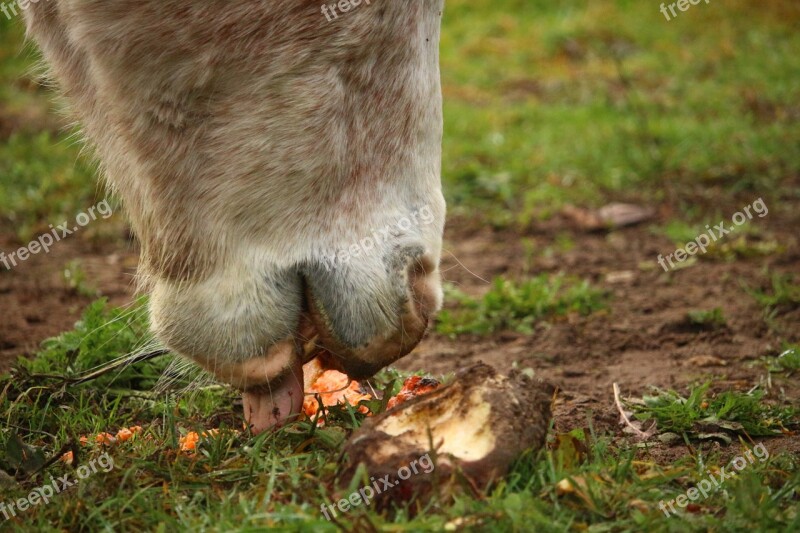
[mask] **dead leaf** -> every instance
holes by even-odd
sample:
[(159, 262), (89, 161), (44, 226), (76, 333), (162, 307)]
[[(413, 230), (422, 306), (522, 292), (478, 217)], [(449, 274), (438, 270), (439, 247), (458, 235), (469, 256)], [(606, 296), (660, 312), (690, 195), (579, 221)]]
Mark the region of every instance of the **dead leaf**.
[(26, 444), (18, 435), (13, 434), (6, 444), (6, 451), (5, 449), (6, 460), (11, 467), (17, 470), (20, 470), (27, 474), (31, 474), (40, 470), (46, 464), (46, 458), (44, 452), (39, 448)]
[(669, 432), (662, 433), (658, 437), (659, 441), (667, 445), (672, 446), (677, 445), (683, 442), (683, 438), (679, 435), (675, 433)]
[[(573, 476), (575, 477), (564, 478), (556, 484), (556, 495), (561, 496), (569, 496), (574, 497), (581, 501), (587, 508), (595, 512), (598, 512), (594, 499), (589, 490), (587, 480), (581, 476)], [(597, 476), (592, 476), (595, 481), (603, 482), (603, 480)]]
[(17, 483), (15, 479), (4, 471), (0, 469), (0, 487), (4, 490), (10, 490), (17, 487)]
[(584, 462), (588, 454), (588, 450), (585, 444), (571, 434), (559, 434), (555, 436), (554, 451), (554, 455), (560, 459), (560, 463), (566, 469), (571, 469), (578, 466)]
[(651, 220), (655, 213), (653, 209), (632, 204), (620, 203), (611, 203), (597, 210), (590, 210), (570, 205), (563, 206), (562, 213), (582, 229), (588, 231), (596, 231), (606, 229), (613, 229), (635, 225)]
[(634, 498), (628, 502), (629, 507), (633, 508), (643, 513), (649, 512), (650, 508), (649, 504), (642, 500)]
[(698, 433), (696, 437), (700, 441), (707, 440), (716, 441), (724, 443), (727, 446), (732, 443), (732, 439), (728, 434), (720, 432), (715, 433)]
[(618, 203), (612, 203), (601, 208), (598, 212), (598, 214), (605, 224), (613, 228), (630, 226), (639, 224), (652, 219), (654, 213), (653, 209), (632, 204)]

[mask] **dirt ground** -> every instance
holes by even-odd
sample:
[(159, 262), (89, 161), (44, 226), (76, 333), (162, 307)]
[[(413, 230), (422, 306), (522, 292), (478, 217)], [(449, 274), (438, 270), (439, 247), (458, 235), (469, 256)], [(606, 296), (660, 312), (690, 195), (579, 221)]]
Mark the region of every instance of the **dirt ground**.
[[(531, 336), (507, 331), (490, 337), (463, 337), (453, 340), (433, 333), (398, 366), (404, 370), (425, 370), (439, 375), (482, 361), (506, 370), (514, 364), (535, 369), (536, 375), (558, 386), (560, 393), (556, 405), (556, 427), (560, 432), (593, 425), (596, 430), (620, 432), (619, 416), (613, 404), (612, 383), (618, 383), (624, 397), (640, 397), (652, 386), (679, 390), (691, 383), (711, 380), (713, 390), (747, 390), (766, 381), (767, 373), (759, 358), (779, 353), (782, 341), (800, 341), (800, 309), (780, 315), (770, 329), (761, 308), (743, 287), (764, 287), (766, 267), (778, 272), (798, 272), (800, 264), (797, 229), (800, 225), (800, 205), (785, 202), (771, 208), (769, 216), (749, 222), (787, 248), (784, 254), (733, 261), (701, 261), (692, 267), (665, 274), (655, 261), (658, 254), (668, 254), (675, 248), (669, 239), (654, 234), (648, 224), (612, 232), (589, 232), (578, 229), (564, 216), (533, 226), (523, 235), (509, 231), (497, 231), (466, 220), (451, 221), (447, 232), (443, 265), (444, 278), (476, 296), (488, 287), (485, 281), (502, 274), (511, 277), (561, 271), (584, 278), (609, 292), (608, 308), (588, 317), (572, 316), (539, 324)], [(16, 356), (34, 352), (41, 341), (71, 327), (91, 299), (66, 287), (61, 269), (66, 262), (79, 259), (88, 280), (116, 305), (126, 304), (132, 296), (137, 251), (132, 243), (125, 250), (113, 244), (92, 245), (77, 239), (61, 243), (46, 257), (36, 255), (15, 272), (0, 272), (0, 370), (7, 370)], [(722, 307), (728, 326), (710, 331), (690, 324), (685, 317), (688, 310), (707, 310)], [(795, 381), (774, 377), (768, 398), (800, 398), (800, 388)], [(550, 254), (536, 253), (526, 260), (523, 237), (542, 251), (567, 234), (575, 244), (570, 250)], [(776, 448), (800, 451), (800, 439), (794, 437), (775, 441)], [(730, 215), (749, 202), (715, 207)], [(11, 241), (0, 238), (3, 250), (13, 247)], [(671, 215), (662, 208), (655, 222)]]
[[(0, 265), (0, 310), (0, 371), (8, 370), (17, 356), (36, 352), (41, 342), (62, 332), (73, 328), (85, 308), (94, 298), (84, 295), (69, 287), (63, 273), (68, 263), (75, 261), (79, 263), (89, 285), (96, 289), (113, 304), (121, 306), (130, 302), (134, 291), (133, 278), (136, 268), (138, 254), (132, 244), (125, 248), (110, 244), (92, 244), (75, 238), (59, 242), (46, 256), (41, 254), (33, 256), (10, 272)], [(0, 250), (13, 250), (21, 244), (8, 237), (0, 235)]]

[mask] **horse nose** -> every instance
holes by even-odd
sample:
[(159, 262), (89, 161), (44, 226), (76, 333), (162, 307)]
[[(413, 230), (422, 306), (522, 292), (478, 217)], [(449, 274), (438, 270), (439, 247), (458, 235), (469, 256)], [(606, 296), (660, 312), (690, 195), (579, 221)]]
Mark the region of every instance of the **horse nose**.
[(368, 377), (410, 352), (422, 339), (428, 327), (429, 319), (441, 304), (441, 289), (437, 261), (422, 245), (414, 245), (397, 249), (381, 258), (365, 258), (331, 269), (319, 264), (311, 265), (303, 271), (307, 282), (307, 299), (311, 319), (320, 336), (320, 342), (334, 357), (335, 363), (350, 376), (358, 379)]

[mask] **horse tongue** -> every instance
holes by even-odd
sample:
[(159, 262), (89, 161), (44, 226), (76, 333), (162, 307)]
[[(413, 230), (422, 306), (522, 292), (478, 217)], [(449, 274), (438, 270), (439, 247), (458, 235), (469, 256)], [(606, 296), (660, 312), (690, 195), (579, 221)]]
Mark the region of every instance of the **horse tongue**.
[(304, 397), (302, 361), (292, 367), (292, 372), (276, 384), (260, 386), (243, 392), (243, 403), (245, 420), (255, 435), (271, 428), (278, 428), (295, 418), (302, 410)]

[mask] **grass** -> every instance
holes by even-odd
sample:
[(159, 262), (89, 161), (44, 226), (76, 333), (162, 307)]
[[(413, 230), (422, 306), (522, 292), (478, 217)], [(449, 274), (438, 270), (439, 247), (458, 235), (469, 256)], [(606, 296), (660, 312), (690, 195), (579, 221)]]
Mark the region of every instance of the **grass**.
[[(660, 184), (651, 194), (687, 198), (713, 187), (744, 191), (764, 190), (787, 174), (798, 171), (799, 126), (787, 120), (796, 99), (796, 87), (789, 72), (798, 71), (798, 39), (789, 22), (797, 8), (789, 2), (777, 2), (765, 10), (746, 2), (697, 10), (679, 21), (665, 23), (656, 5), (629, 1), (608, 2), (566, 1), (554, 6), (543, 1), (509, 0), (500, 11), (494, 1), (448, 2), (442, 57), (446, 103), (445, 178), (451, 206), (472, 212), (478, 204), (496, 224), (515, 224), (549, 216), (565, 202), (600, 203), (606, 194), (623, 194), (634, 186)], [(764, 115), (766, 108), (775, 110), (775, 120)]]
[(87, 297), (96, 298), (102, 295), (100, 292), (92, 283), (88, 278), (79, 260), (72, 260), (65, 264), (62, 273), (63, 280), (66, 287), (67, 287), (76, 294)]
[(95, 166), (90, 160), (79, 156), (81, 148), (73, 131), (59, 127), (54, 119), (49, 118), (53, 112), (52, 95), (42, 87), (37, 86), (35, 72), (32, 66), (34, 54), (23, 46), (23, 30), (18, 20), (9, 20), (3, 14), (0, 18), (0, 136), (5, 122), (18, 125), (17, 130), (8, 139), (0, 137), (0, 230), (16, 235), (20, 242), (26, 242), (49, 228), (48, 224), (56, 225), (65, 220), (72, 220), (76, 214), (93, 205), (105, 195), (97, 183)]
[(720, 436), (727, 432), (737, 435), (752, 437), (780, 435), (787, 427), (797, 425), (799, 412), (794, 407), (776, 407), (765, 402), (763, 391), (757, 390), (746, 393), (727, 391), (716, 394), (709, 394), (710, 383), (693, 388), (685, 397), (674, 391), (657, 391), (656, 395), (643, 397), (643, 403), (634, 406), (636, 418), (642, 421), (655, 421), (660, 431), (679, 434), (686, 438), (696, 438), (703, 435)]
[[(149, 338), (148, 328), (149, 324), (145, 302), (143, 298), (126, 309), (108, 307), (105, 299), (100, 299), (89, 306), (74, 329), (44, 342), (37, 358), (20, 358), (17, 371), (22, 379), (32, 379), (36, 376), (50, 373), (57, 369), (58, 375), (68, 379), (77, 378), (109, 361), (108, 354), (116, 354), (119, 358), (145, 347), (145, 339)], [(157, 360), (125, 368), (118, 373), (102, 377), (94, 382), (94, 389), (102, 389), (113, 384), (123, 390), (129, 387), (135, 390), (145, 390), (154, 387), (166, 368), (163, 361)]]
[(69, 143), (66, 136), (58, 138), (46, 133), (28, 137), (22, 134), (15, 134), (0, 145), (0, 223), (6, 228), (12, 228), (21, 242), (29, 241), (36, 235), (48, 231), (48, 224), (56, 225), (66, 220), (73, 220), (76, 214), (95, 204), (99, 194), (91, 165), (83, 159), (78, 158), (76, 148)]
[(795, 283), (793, 274), (785, 274), (773, 273), (770, 277), (769, 282), (769, 286), (766, 290), (759, 289), (751, 290), (750, 293), (760, 305), (764, 308), (767, 313), (779, 312), (783, 312), (797, 308), (800, 304), (800, 284)]
[[(751, 223), (752, 224), (736, 227), (729, 224), (725, 228), (735, 228), (735, 233), (723, 237), (706, 245), (706, 251), (695, 256), (704, 261), (723, 261), (730, 262), (742, 259), (761, 258), (786, 252), (786, 247), (774, 238)], [(653, 233), (666, 236), (675, 244), (676, 248), (683, 248), (688, 243), (694, 242), (704, 234), (709, 241), (708, 230), (704, 225), (712, 226), (714, 220), (725, 220), (720, 216), (704, 217), (705, 222), (694, 224), (682, 219), (674, 219), (669, 221), (661, 227), (652, 228)]]
[(766, 360), (767, 366), (770, 372), (785, 373), (790, 376), (800, 371), (800, 346), (796, 345), (786, 345), (780, 355)]
[[(382, 512), (363, 506), (328, 523), (319, 511), (322, 503), (335, 502), (352, 489), (337, 487), (336, 478), (341, 443), (364, 419), (356, 409), (346, 406), (333, 411), (325, 428), (315, 428), (306, 421), (297, 422), (276, 433), (253, 437), (240, 430), (240, 419), (232, 414), (233, 391), (216, 385), (199, 387), (191, 394), (176, 395), (172, 389), (154, 395), (151, 387), (168, 362), (159, 360), (131, 367), (80, 386), (65, 385), (59, 374), (67, 379), (115, 358), (137, 342), (147, 321), (139, 310), (113, 309), (98, 301), (88, 311), (75, 330), (48, 342), (35, 360), (21, 359), (15, 376), (0, 378), (0, 469), (16, 475), (0, 477), (4, 503), (10, 503), (53, 479), (81, 480), (77, 486), (3, 524), (11, 530), (151, 530), (246, 531), (268, 527), (287, 531), (346, 530), (438, 531), (456, 529), (519, 531), (601, 530), (613, 524), (613, 531), (676, 531), (757, 527), (791, 530), (800, 519), (792, 509), (800, 490), (796, 457), (772, 452), (768, 462), (757, 462), (696, 505), (698, 509), (668, 517), (659, 509), (659, 502), (673, 499), (727, 462), (715, 451), (691, 453), (670, 468), (660, 467), (656, 456), (634, 445), (620, 444), (590, 429), (561, 434), (553, 431), (546, 451), (521, 457), (502, 482), (480, 499), (463, 493), (452, 501), (443, 496)], [(790, 422), (791, 413), (765, 405), (761, 396), (726, 393), (709, 396), (707, 386), (696, 388), (686, 399), (672, 393), (645, 400), (646, 410), (664, 430), (687, 431), (708, 418), (741, 425), (743, 435), (774, 434), (774, 429)], [(144, 430), (129, 441), (103, 446), (92, 440), (80, 446), (79, 437), (131, 426), (142, 425)], [(204, 431), (213, 427), (221, 430), (202, 439), (194, 455), (179, 451), (178, 441), (189, 431)], [(107, 455), (114, 465), (80, 479), (80, 467)], [(76, 464), (44, 463), (69, 449), (74, 451)], [(389, 372), (379, 378), (385, 382), (398, 376)], [(732, 450), (741, 454), (748, 448), (741, 443)]]
[[(606, 197), (625, 195), (633, 188), (656, 201), (664, 195), (685, 199), (707, 195), (702, 190), (757, 191), (775, 190), (783, 178), (800, 172), (800, 125), (793, 119), (797, 97), (794, 73), (800, 70), (800, 38), (791, 22), (798, 8), (791, 0), (776, 1), (765, 7), (746, 2), (700, 9), (667, 24), (657, 8), (642, 2), (569, 0), (555, 5), (539, 0), (503, 0), (502, 5), (488, 0), (452, 0), (447, 3), (442, 48), (443, 91), (445, 96), (444, 177), (446, 195), (454, 215), (480, 213), (494, 225), (522, 225), (551, 215), (565, 203), (601, 203)], [(53, 135), (28, 131), (0, 144), (0, 214), (7, 224), (27, 236), (38, 220), (58, 220), (91, 206), (99, 195), (92, 179), (92, 166), (77, 157), (80, 147), (67, 133)], [(51, 109), (46, 91), (36, 88), (28, 74), (31, 54), (23, 50), (21, 24), (0, 18), (0, 113), (18, 114)]]
[(562, 275), (551, 276), (541, 275), (518, 283), (499, 278), (495, 279), (489, 291), (479, 299), (472, 298), (452, 287), (448, 289), (447, 299), (451, 304), (452, 309), (446, 309), (438, 316), (436, 328), (439, 333), (452, 336), (463, 334), (474, 334), (485, 335), (508, 329), (524, 333), (530, 333), (534, 324), (540, 320), (575, 313), (587, 315), (601, 308), (604, 301), (604, 293), (591, 287), (587, 281), (578, 281), (570, 280)]
[(687, 319), (691, 325), (698, 326), (705, 328), (714, 329), (725, 327), (727, 325), (727, 321), (721, 308), (718, 307), (710, 310), (701, 310), (689, 311), (687, 314)]

